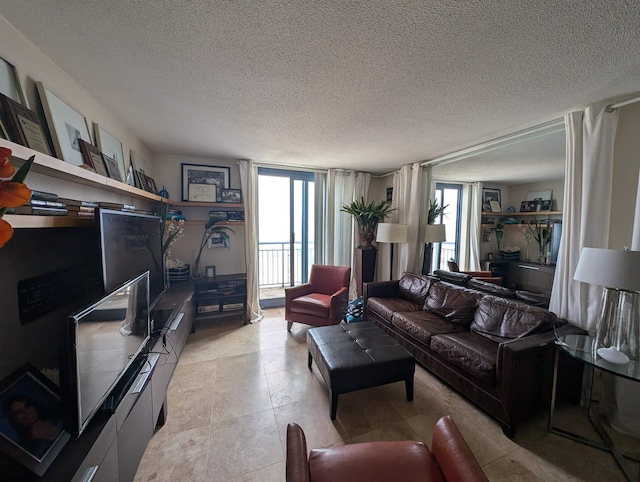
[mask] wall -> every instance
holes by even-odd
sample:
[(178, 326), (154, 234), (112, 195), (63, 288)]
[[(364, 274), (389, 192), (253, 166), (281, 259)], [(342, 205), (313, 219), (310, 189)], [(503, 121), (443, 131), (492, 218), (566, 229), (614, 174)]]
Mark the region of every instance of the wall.
[[(156, 181), (159, 188), (161, 184), (165, 186), (170, 195), (170, 199), (177, 200), (182, 200), (182, 186), (181, 163), (230, 167), (230, 188), (241, 189), (239, 169), (235, 160), (205, 158), (167, 154), (160, 154), (155, 157)], [(201, 267), (212, 265), (216, 265), (216, 274), (245, 273), (246, 269), (244, 245), (245, 239), (244, 232), (245, 226), (230, 226), (236, 234), (230, 234), (231, 244), (228, 249), (222, 248), (209, 249), (205, 247), (200, 262)], [(204, 230), (203, 225), (187, 225), (185, 229), (185, 236), (177, 242), (171, 253), (173, 259), (179, 259), (193, 266), (200, 244)], [(208, 220), (208, 214), (211, 208), (201, 207), (179, 207), (188, 220)]]
[(640, 137), (638, 133), (640, 129), (640, 103), (635, 103), (620, 109), (614, 151), (613, 190), (611, 202), (611, 210), (609, 247), (615, 249), (622, 249), (626, 246), (631, 246), (635, 208), (640, 166)]

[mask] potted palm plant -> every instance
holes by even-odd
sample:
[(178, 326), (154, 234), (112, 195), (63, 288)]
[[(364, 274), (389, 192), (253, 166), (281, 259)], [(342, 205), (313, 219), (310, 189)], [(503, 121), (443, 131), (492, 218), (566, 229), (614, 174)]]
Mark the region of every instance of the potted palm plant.
[(356, 279), (358, 296), (361, 296), (362, 286), (363, 282), (373, 281), (375, 273), (377, 251), (376, 247), (371, 244), (375, 238), (377, 225), (382, 221), (394, 210), (388, 201), (373, 201), (367, 205), (364, 200), (364, 196), (359, 199), (349, 204), (342, 204), (341, 211), (352, 215), (357, 222), (360, 242), (356, 250)]

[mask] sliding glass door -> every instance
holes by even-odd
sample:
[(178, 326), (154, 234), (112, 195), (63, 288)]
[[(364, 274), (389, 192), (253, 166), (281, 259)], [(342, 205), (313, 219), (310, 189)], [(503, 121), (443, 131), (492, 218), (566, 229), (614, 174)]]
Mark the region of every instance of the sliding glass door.
[(259, 231), (258, 235), (259, 251), (259, 273), (260, 303), (263, 308), (284, 306), (284, 288), (307, 282), (310, 268), (314, 261), (314, 173), (276, 169), (259, 168), (258, 187), (259, 204), (258, 209)]
[(447, 261), (452, 258), (459, 263), (460, 247), (460, 236), (461, 228), (460, 224), (461, 214), (462, 186), (458, 184), (436, 183), (436, 189), (434, 195), (438, 203), (447, 207), (441, 219), (435, 221), (445, 225), (446, 237), (446, 241), (441, 243), (435, 243), (434, 247), (432, 263), (432, 269), (439, 269), (448, 270)]

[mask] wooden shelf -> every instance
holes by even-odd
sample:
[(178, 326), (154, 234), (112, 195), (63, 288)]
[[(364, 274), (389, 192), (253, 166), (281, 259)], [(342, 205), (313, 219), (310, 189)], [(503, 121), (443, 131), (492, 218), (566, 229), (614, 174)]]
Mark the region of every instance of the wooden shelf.
[(483, 216), (506, 217), (529, 216), (540, 216), (557, 215), (561, 215), (564, 213), (561, 211), (538, 211), (534, 212), (516, 212), (512, 213), (504, 212), (496, 213), (498, 212), (482, 212), (481, 215)]
[[(12, 160), (17, 167), (21, 166), (30, 156), (35, 155), (35, 159), (31, 169), (32, 171), (56, 178), (61, 179), (111, 192), (124, 193), (132, 197), (149, 200), (158, 201), (164, 199), (159, 196), (116, 180), (108, 178), (89, 170), (70, 164), (58, 159), (4, 139), (0, 139), (0, 146), (8, 148), (12, 150)], [(28, 185), (28, 175), (26, 181)]]
[(94, 218), (83, 218), (67, 216), (48, 216), (26, 215), (9, 215), (9, 214), (2, 217), (11, 224), (14, 229), (29, 228), (55, 228), (78, 227), (91, 226), (94, 222)]
[(172, 206), (191, 207), (200, 207), (223, 208), (233, 209), (235, 210), (240, 209), (244, 210), (244, 204), (220, 203), (206, 202), (184, 201), (179, 201), (168, 199), (163, 200)]
[[(243, 226), (245, 222), (239, 221), (233, 221), (231, 222), (227, 221), (225, 222), (220, 222), (216, 223), (216, 226)], [(203, 226), (209, 222), (208, 220), (185, 220), (184, 224), (185, 226), (196, 225), (201, 225)]]

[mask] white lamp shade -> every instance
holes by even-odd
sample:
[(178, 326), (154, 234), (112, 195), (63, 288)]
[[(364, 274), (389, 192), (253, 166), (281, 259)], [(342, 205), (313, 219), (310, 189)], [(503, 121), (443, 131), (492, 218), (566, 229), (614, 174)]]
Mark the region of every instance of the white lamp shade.
[(425, 237), (424, 241), (427, 243), (440, 242), (445, 242), (446, 238), (445, 224), (429, 224), (425, 226)]
[(584, 247), (581, 252), (579, 260), (574, 276), (575, 280), (605, 287), (630, 291), (640, 291), (640, 251), (631, 251)]
[(408, 225), (386, 223), (378, 223), (376, 242), (397, 243), (403, 243), (407, 242), (408, 236)]

